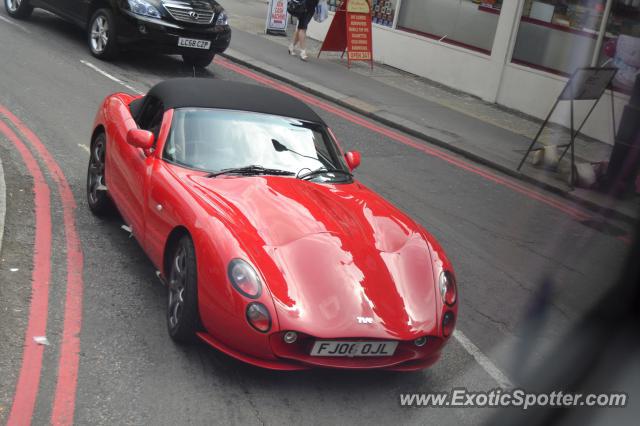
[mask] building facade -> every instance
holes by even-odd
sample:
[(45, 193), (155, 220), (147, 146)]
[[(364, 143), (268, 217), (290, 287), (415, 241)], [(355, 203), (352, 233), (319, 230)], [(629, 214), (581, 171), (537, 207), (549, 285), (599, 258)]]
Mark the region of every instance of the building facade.
[[(375, 60), (477, 96), (486, 101), (499, 104), (539, 118), (545, 118), (571, 73), (577, 68), (588, 66), (616, 66), (619, 70), (614, 83), (614, 90), (606, 93), (582, 131), (587, 135), (609, 143), (613, 142), (611, 102), (613, 96), (617, 122), (628, 99), (628, 94), (640, 66), (640, 0), (369, 0), (372, 5), (373, 33), (373, 50)], [(320, 24), (313, 21), (309, 28), (309, 36), (322, 41), (331, 23), (331, 18)], [(569, 124), (569, 105), (561, 104), (550, 120), (563, 125)], [(576, 121), (586, 115), (591, 103), (584, 101), (576, 103)], [(335, 9), (341, 0), (329, 0), (330, 9)]]

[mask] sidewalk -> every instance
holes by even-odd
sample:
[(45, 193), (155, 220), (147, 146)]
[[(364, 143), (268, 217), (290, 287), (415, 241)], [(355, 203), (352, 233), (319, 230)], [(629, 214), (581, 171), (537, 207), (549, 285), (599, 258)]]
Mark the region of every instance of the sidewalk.
[[(578, 202), (593, 210), (609, 213), (620, 219), (636, 221), (640, 197), (633, 197), (620, 201), (591, 190), (568, 188), (565, 174), (541, 170), (526, 162), (519, 174), (516, 167), (540, 126), (541, 121), (481, 100), (472, 96), (384, 65), (378, 64), (371, 70), (368, 63), (354, 63), (350, 70), (340, 54), (324, 53), (317, 59), (320, 43), (308, 39), (307, 48), (309, 56), (308, 64), (289, 55), (286, 48), (291, 38), (263, 34), (268, 4), (265, 0), (237, 0), (225, 2), (233, 32), (231, 45), (224, 55), (231, 60), (253, 68), (385, 124), (431, 143), (445, 148), (509, 175), (537, 185)], [(575, 148), (577, 162), (595, 162), (608, 159), (612, 146), (586, 137), (578, 137)], [(554, 145), (566, 143), (569, 139), (569, 130), (557, 125), (553, 125), (542, 134), (541, 143)]]

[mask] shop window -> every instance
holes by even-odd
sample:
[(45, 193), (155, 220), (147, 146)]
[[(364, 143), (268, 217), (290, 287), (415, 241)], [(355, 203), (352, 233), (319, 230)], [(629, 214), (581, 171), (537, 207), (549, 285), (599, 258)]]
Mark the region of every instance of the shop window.
[(562, 75), (571, 75), (576, 68), (590, 66), (605, 8), (605, 0), (525, 0), (520, 24), (512, 58), (512, 62), (529, 66)]
[(397, 29), (418, 34), (444, 42), (459, 45), (474, 50), (489, 54), (492, 48), (500, 12), (501, 0), (402, 0), (398, 14)]
[(640, 0), (614, 0), (611, 9), (604, 37), (604, 41), (599, 55), (598, 64), (617, 67), (618, 71), (613, 82), (614, 88), (619, 91), (626, 92), (630, 91), (640, 70)]
[(372, 0), (372, 19), (373, 23), (389, 27), (392, 27), (395, 15), (395, 11), (397, 6), (397, 0)]
[[(372, 22), (381, 25), (388, 27), (393, 27), (393, 23), (398, 0), (369, 0), (372, 11)], [(328, 0), (328, 7), (330, 11), (336, 11), (342, 2), (342, 0)]]
[(330, 11), (336, 11), (341, 3), (342, 3), (342, 0), (328, 0), (327, 4)]

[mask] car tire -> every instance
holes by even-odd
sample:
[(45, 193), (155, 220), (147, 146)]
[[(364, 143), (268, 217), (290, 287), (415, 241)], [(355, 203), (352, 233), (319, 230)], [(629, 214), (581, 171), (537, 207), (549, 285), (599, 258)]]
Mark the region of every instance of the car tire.
[(89, 48), (93, 56), (102, 60), (107, 60), (115, 58), (118, 54), (117, 35), (117, 31), (114, 17), (111, 10), (102, 8), (96, 11), (91, 18), (88, 26), (87, 37)]
[(184, 54), (182, 55), (184, 63), (189, 66), (194, 66), (198, 68), (204, 68), (210, 65), (215, 57), (215, 53), (208, 53), (202, 54), (197, 55), (191, 54)]
[(87, 199), (89, 207), (92, 213), (97, 216), (104, 216), (112, 212), (112, 204), (107, 191), (105, 176), (105, 171), (106, 137), (105, 133), (101, 132), (93, 139), (90, 148), (90, 155), (87, 173)]
[(197, 266), (193, 242), (189, 235), (183, 235), (173, 246), (167, 273), (168, 292), (167, 315), (167, 326), (170, 337), (179, 344), (187, 344), (193, 342), (200, 323), (199, 317), (197, 291)]
[(12, 17), (18, 19), (24, 19), (29, 18), (33, 11), (33, 7), (30, 5), (29, 0), (5, 0), (5, 8), (8, 14)]

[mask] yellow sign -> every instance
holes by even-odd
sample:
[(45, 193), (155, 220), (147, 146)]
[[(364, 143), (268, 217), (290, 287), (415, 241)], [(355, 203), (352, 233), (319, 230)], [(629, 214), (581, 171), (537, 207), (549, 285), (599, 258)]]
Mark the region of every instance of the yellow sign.
[(347, 12), (354, 13), (370, 13), (370, 8), (369, 4), (367, 0), (348, 0), (347, 7)]

